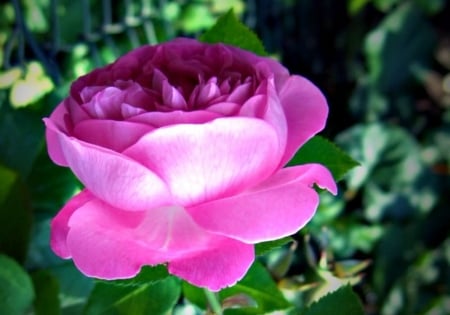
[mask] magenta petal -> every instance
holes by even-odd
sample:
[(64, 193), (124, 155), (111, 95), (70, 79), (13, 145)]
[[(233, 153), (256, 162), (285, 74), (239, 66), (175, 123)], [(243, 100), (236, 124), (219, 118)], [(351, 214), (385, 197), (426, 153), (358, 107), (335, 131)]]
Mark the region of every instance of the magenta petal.
[(194, 285), (201, 287), (205, 287), (212, 291), (218, 291), (224, 287), (231, 286), (244, 277), (254, 260), (254, 250), (253, 245), (246, 244), (230, 239), (224, 239), (215, 247), (194, 256), (174, 260), (169, 263), (168, 268), (169, 272), (184, 279)]
[(86, 203), (94, 198), (87, 190), (84, 190), (78, 194), (70, 199), (51, 222), (51, 227), (50, 244), (53, 251), (59, 256), (63, 258), (70, 258), (71, 256), (70, 251), (67, 247), (66, 243), (67, 235), (69, 231), (68, 222), (70, 218), (75, 211)]
[(132, 277), (138, 272), (143, 265), (153, 265), (192, 256), (209, 250), (209, 248), (222, 239), (201, 229), (190, 217), (182, 207), (174, 206), (162, 207), (140, 212), (130, 212), (114, 208), (97, 199), (84, 203), (71, 216), (68, 224), (70, 229), (67, 235), (67, 247), (75, 263), (80, 270), (87, 275), (107, 279), (114, 279)]
[(193, 124), (204, 123), (220, 117), (222, 117), (219, 114), (208, 111), (202, 110), (188, 112), (186, 111), (177, 110), (169, 112), (148, 112), (141, 114), (135, 116), (128, 119), (128, 121), (133, 122), (137, 122), (150, 125), (156, 127), (162, 127), (167, 125), (182, 124)]
[(136, 142), (140, 137), (154, 129), (154, 128), (145, 124), (123, 121), (105, 120), (84, 120), (75, 126), (73, 133), (75, 137), (83, 141), (110, 149), (114, 151), (120, 152)]
[(231, 195), (267, 178), (279, 163), (278, 140), (275, 130), (267, 123), (258, 119), (239, 117), (220, 118), (201, 125), (183, 124), (157, 129), (141, 138), (138, 142), (125, 151), (124, 154), (140, 162), (158, 174), (169, 186), (178, 203), (182, 205), (190, 205), (224, 196)]
[(129, 212), (116, 210), (98, 200), (94, 200), (77, 209), (70, 219), (69, 223), (70, 229), (67, 236), (67, 247), (77, 268), (87, 276), (105, 279), (112, 279), (129, 278), (135, 276), (143, 265), (152, 265), (162, 263), (166, 260), (166, 257), (148, 247), (133, 236), (133, 227), (139, 224), (142, 212)]
[(328, 106), (325, 98), (319, 89), (308, 80), (299, 76), (293, 75), (284, 84), (279, 94), (280, 100), (285, 112), (285, 116), (287, 120), (288, 128), (288, 136), (285, 154), (280, 165), (286, 164), (300, 147), (312, 137), (324, 128), (328, 112)]
[(123, 209), (141, 211), (150, 209), (154, 207), (171, 204), (171, 197), (166, 185), (159, 177), (140, 164), (124, 156), (113, 151), (90, 144), (67, 136), (57, 130), (51, 121), (47, 120), (47, 128), (56, 133), (61, 150), (67, 162), (67, 164), (84, 185), (96, 196), (106, 201), (110, 204)]
[(241, 194), (227, 198), (216, 200), (189, 208), (189, 212), (197, 223), (209, 231), (249, 243), (255, 243), (272, 240), (293, 234), (301, 228), (311, 219), (314, 214), (319, 202), (318, 193), (311, 187), (315, 184), (336, 194), (336, 185), (329, 171), (324, 167), (318, 164), (309, 164), (282, 169), (259, 185)]

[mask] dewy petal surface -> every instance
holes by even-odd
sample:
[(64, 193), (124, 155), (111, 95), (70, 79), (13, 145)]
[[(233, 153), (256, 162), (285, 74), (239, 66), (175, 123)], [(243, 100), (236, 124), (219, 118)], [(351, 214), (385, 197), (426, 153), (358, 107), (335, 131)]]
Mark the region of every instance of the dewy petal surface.
[(220, 118), (202, 125), (182, 124), (160, 128), (142, 137), (137, 143), (122, 153), (143, 164), (164, 179), (178, 203), (186, 206), (224, 196), (233, 194), (267, 178), (272, 173), (279, 162), (280, 156), (278, 149), (278, 141), (276, 132), (270, 125), (261, 120), (243, 117), (234, 117), (230, 118)]
[(86, 187), (96, 196), (106, 201), (110, 204), (123, 209), (137, 211), (143, 211), (154, 207), (171, 204), (171, 196), (164, 182), (156, 175), (142, 165), (128, 158), (113, 151), (84, 142), (68, 136), (60, 132), (52, 125), (51, 121), (47, 120), (47, 128), (52, 130), (57, 134), (60, 147), (69, 167)]
[(218, 291), (225, 287), (233, 285), (243, 277), (250, 267), (254, 260), (254, 249), (253, 245), (248, 245), (232, 239), (226, 239), (198, 255), (173, 260), (169, 263), (168, 268), (169, 272), (180, 277), (197, 286), (206, 287), (212, 291)]
[(305, 225), (312, 217), (318, 205), (319, 200), (318, 193), (311, 187), (315, 184), (336, 194), (336, 185), (329, 171), (324, 167), (318, 164), (307, 164), (286, 168), (281, 170), (256, 187), (237, 195), (190, 207), (189, 212), (197, 223), (206, 229), (216, 233), (248, 243), (255, 243), (272, 240), (293, 234)]
[(328, 106), (324, 96), (317, 87), (308, 80), (300, 76), (292, 75), (284, 84), (279, 94), (280, 101), (283, 106), (288, 125), (287, 142), (285, 154), (280, 165), (283, 166), (288, 162), (299, 148), (317, 133), (323, 129), (325, 125), (328, 112)]

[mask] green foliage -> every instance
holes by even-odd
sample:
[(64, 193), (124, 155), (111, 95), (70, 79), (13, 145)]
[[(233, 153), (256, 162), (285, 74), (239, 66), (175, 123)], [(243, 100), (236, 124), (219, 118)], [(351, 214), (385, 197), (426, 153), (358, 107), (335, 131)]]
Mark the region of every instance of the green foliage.
[(34, 310), (36, 315), (57, 315), (61, 314), (61, 312), (58, 294), (59, 294), (59, 284), (55, 276), (52, 275), (49, 271), (45, 270), (40, 270), (35, 272), (31, 275), (34, 287), (34, 291), (36, 292), (36, 297), (34, 301)]
[(335, 291), (323, 297), (319, 300), (311, 305), (302, 315), (323, 315), (327, 314), (340, 315), (363, 315), (364, 313), (362, 306), (356, 294), (352, 290), (350, 286), (343, 286)]
[(276, 240), (259, 243), (255, 245), (255, 250), (257, 256), (266, 254), (271, 251), (293, 241), (294, 240), (290, 237), (286, 237)]
[(18, 315), (25, 314), (31, 307), (34, 296), (34, 292), (32, 283), (30, 277), (20, 265), (12, 259), (4, 255), (0, 255), (0, 313), (3, 314)]
[(125, 286), (133, 286), (138, 287), (144, 285), (151, 284), (163, 280), (169, 276), (166, 266), (162, 265), (158, 265), (154, 267), (146, 266), (142, 268), (138, 275), (130, 279), (120, 280), (108, 281), (104, 281), (107, 283), (112, 285)]
[(19, 174), (11, 169), (5, 167), (0, 164), (0, 252), (7, 254), (21, 262), (25, 260), (31, 228), (31, 210), (29, 202), (23, 197), (27, 195), (24, 184), (21, 180)]
[(436, 39), (431, 27), (425, 19), (422, 12), (415, 6), (409, 3), (398, 7), (395, 11), (388, 15), (379, 26), (368, 34), (365, 46), (365, 51), (368, 61), (370, 79), (379, 91), (383, 93), (389, 93), (402, 89), (407, 82), (411, 77), (412, 66), (419, 60), (428, 64), (431, 60), (432, 49), (435, 43)]
[[(227, 315), (263, 314), (291, 307), (290, 303), (285, 299), (268, 272), (259, 262), (255, 262), (242, 280), (232, 287), (226, 288), (219, 292), (218, 296), (222, 306), (225, 310), (224, 314)], [(183, 283), (183, 293), (186, 298), (198, 306), (203, 309), (207, 308), (208, 303), (204, 291), (187, 283)]]
[(130, 314), (141, 315), (151, 314), (162, 315), (169, 313), (179, 299), (180, 291), (180, 285), (178, 280), (172, 277), (169, 277), (165, 279), (154, 283), (149, 283), (138, 286), (119, 286), (102, 282), (98, 282), (95, 286), (84, 311), (84, 315), (95, 315), (106, 314), (110, 315), (121, 314), (126, 315)]
[(256, 35), (236, 18), (233, 11), (230, 11), (222, 16), (211, 29), (200, 36), (201, 41), (209, 43), (222, 43), (236, 46), (262, 56), (267, 55), (263, 45)]
[(289, 165), (295, 165), (311, 163), (319, 163), (327, 167), (331, 172), (334, 178), (338, 180), (342, 178), (349, 170), (359, 165), (359, 163), (354, 160), (343, 151), (331, 142), (320, 136), (315, 136), (304, 145), (302, 146), (289, 163)]

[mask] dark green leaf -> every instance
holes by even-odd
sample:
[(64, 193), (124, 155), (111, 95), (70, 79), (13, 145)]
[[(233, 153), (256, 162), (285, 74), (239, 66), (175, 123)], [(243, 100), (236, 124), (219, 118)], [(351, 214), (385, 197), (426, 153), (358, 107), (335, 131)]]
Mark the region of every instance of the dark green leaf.
[(9, 106), (2, 106), (0, 109), (0, 162), (9, 167), (18, 171), (22, 178), (26, 178), (29, 173), (37, 155), (44, 143), (44, 126), (39, 115), (31, 110), (27, 109), (12, 110)]
[(56, 315), (61, 314), (58, 295), (59, 293), (59, 284), (57, 280), (50, 272), (44, 270), (40, 270), (32, 274), (32, 278), (36, 295), (34, 303), (34, 310), (36, 315)]
[(263, 46), (263, 45), (255, 33), (248, 28), (237, 19), (232, 10), (230, 10), (226, 14), (219, 18), (215, 25), (201, 36), (200, 35), (200, 40), (207, 43), (222, 43), (235, 46), (262, 56), (267, 55)]
[(10, 169), (5, 167), (0, 164), (0, 251), (9, 255), (21, 262), (25, 260), (31, 229), (31, 210), (26, 189), (22, 182), (18, 173)]
[(401, 88), (412, 78), (412, 71), (415, 64), (425, 65), (431, 62), (432, 55), (436, 40), (436, 34), (425, 19), (423, 14), (415, 5), (410, 2), (406, 2), (398, 7), (383, 20), (377, 28), (370, 32), (366, 39), (365, 50), (368, 61), (371, 81), (383, 92), (386, 93), (398, 91)]
[(276, 240), (259, 243), (255, 245), (255, 249), (256, 255), (260, 256), (265, 254), (288, 243), (293, 241), (294, 240), (290, 237), (286, 237)]
[[(139, 274), (133, 278), (129, 279), (109, 281), (104, 281), (107, 283), (112, 285), (125, 286), (139, 286), (148, 284), (156, 282), (164, 279), (169, 276), (166, 266), (162, 265), (158, 265), (153, 267), (149, 266), (144, 266), (141, 270)], [(98, 281), (103, 281), (102, 279)]]
[(86, 302), (88, 297), (91, 292), (94, 285), (93, 279), (85, 276), (76, 268), (71, 260), (64, 261), (60, 259), (60, 265), (51, 267), (49, 270), (55, 277), (58, 281), (60, 288), (60, 295), (59, 293), (62, 314), (67, 315), (80, 315)]
[(145, 315), (149, 314), (156, 315), (161, 315), (170, 314), (180, 295), (180, 284), (177, 278), (169, 277), (155, 283), (144, 284), (139, 286), (119, 286), (102, 282), (97, 283), (90, 297), (84, 312), (85, 315), (98, 315), (102, 314), (109, 315), (126, 315), (130, 314), (137, 315)]
[(320, 136), (315, 136), (304, 145), (302, 146), (289, 163), (289, 165), (296, 165), (310, 163), (319, 163), (328, 168), (336, 180), (340, 179), (352, 168), (360, 164), (354, 160), (348, 155), (334, 144), (328, 140)]
[(34, 296), (33, 286), (31, 280), (28, 275), (19, 264), (12, 259), (4, 255), (0, 255), (0, 314), (17, 315), (21, 315), (26, 313), (26, 311), (30, 309)]
[(220, 291), (219, 295), (222, 300), (236, 295), (243, 294), (247, 296), (256, 302), (256, 307), (245, 307), (233, 309), (227, 309), (224, 313), (228, 315), (249, 314), (264, 314), (279, 310), (290, 308), (291, 304), (286, 300), (269, 273), (259, 262), (255, 262), (247, 273), (245, 277), (234, 286)]
[(47, 150), (44, 146), (37, 157), (27, 181), (29, 187), (33, 205), (35, 212), (44, 213), (48, 215), (52, 215), (59, 211), (62, 207), (77, 189), (81, 188), (81, 186), (69, 168), (59, 166), (53, 163), (48, 156)]
[(318, 301), (314, 303), (307, 309), (303, 315), (332, 315), (365, 315), (360, 301), (358, 297), (352, 290), (350, 286), (343, 286), (337, 290), (323, 297)]
[[(250, 314), (264, 314), (288, 308), (292, 306), (284, 297), (269, 273), (259, 262), (255, 262), (249, 270), (244, 278), (232, 287), (226, 288), (219, 292), (219, 298), (223, 306), (228, 307), (223, 314), (229, 315)], [(202, 309), (206, 309), (208, 304), (204, 290), (187, 283), (183, 283), (183, 294), (189, 301)], [(229, 306), (230, 302), (234, 300), (239, 301), (239, 305)]]

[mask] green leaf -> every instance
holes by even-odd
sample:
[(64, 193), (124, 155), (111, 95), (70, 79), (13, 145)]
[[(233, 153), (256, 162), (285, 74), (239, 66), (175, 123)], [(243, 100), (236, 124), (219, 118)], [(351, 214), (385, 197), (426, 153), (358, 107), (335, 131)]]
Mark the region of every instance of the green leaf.
[(154, 283), (161, 280), (166, 279), (169, 275), (166, 266), (162, 265), (158, 265), (153, 267), (149, 266), (144, 266), (141, 270), (139, 274), (133, 278), (129, 279), (109, 281), (100, 280), (112, 285), (125, 286), (139, 286)]
[[(396, 93), (408, 83), (412, 78), (412, 74), (413, 66), (419, 64), (424, 65), (432, 63), (433, 50), (436, 42), (436, 34), (420, 10), (409, 1), (399, 6), (382, 21), (379, 26), (370, 32), (366, 38), (364, 49), (367, 57), (371, 81), (378, 89), (384, 93)], [(378, 1), (388, 3), (393, 1)]]
[(319, 300), (311, 305), (304, 313), (303, 315), (326, 315), (330, 314), (337, 315), (365, 315), (360, 301), (357, 295), (354, 293), (349, 285), (342, 287), (335, 291), (323, 297)]
[(302, 146), (289, 163), (289, 165), (296, 165), (310, 163), (319, 163), (328, 168), (336, 180), (342, 179), (343, 176), (351, 169), (360, 164), (354, 160), (347, 154), (333, 143), (326, 139), (320, 136), (315, 136), (304, 145)]
[(163, 280), (153, 283), (145, 284), (138, 286), (119, 286), (102, 282), (98, 282), (95, 286), (84, 311), (84, 315), (98, 315), (102, 314), (109, 315), (126, 315), (130, 314), (137, 315), (145, 315), (149, 314), (156, 315), (162, 315), (169, 314), (179, 299), (180, 293), (180, 284), (177, 278), (169, 277)]
[(25, 314), (31, 307), (34, 296), (33, 286), (31, 280), (28, 275), (18, 263), (12, 259), (4, 255), (0, 255), (0, 314), (19, 315)]
[(62, 261), (60, 258), (60, 265), (49, 268), (49, 271), (54, 275), (58, 282), (60, 287), (60, 291), (59, 295), (62, 314), (67, 315), (77, 315), (81, 314), (87, 300), (94, 286), (94, 282), (93, 279), (85, 276), (76, 268), (71, 260)]
[(0, 106), (0, 163), (2, 162), (7, 166), (18, 171), (23, 179), (28, 176), (36, 157), (44, 143), (44, 125), (41, 120), (41, 116), (27, 108), (23, 109), (14, 110), (7, 106)]
[[(251, 267), (244, 278), (232, 287), (226, 288), (219, 292), (219, 298), (222, 305), (225, 309), (224, 315), (255, 314), (264, 314), (288, 308), (292, 306), (284, 297), (273, 280), (266, 268), (257, 261)], [(189, 301), (202, 309), (206, 309), (208, 304), (204, 290), (183, 281), (183, 294)], [(236, 304), (230, 305), (234, 300)]]
[(34, 310), (36, 315), (57, 315), (61, 314), (59, 300), (58, 296), (59, 292), (59, 284), (56, 278), (49, 272), (45, 270), (40, 270), (32, 274), (32, 278), (36, 295), (34, 303)]
[(27, 181), (30, 192), (31, 198), (35, 213), (44, 213), (48, 215), (53, 215), (62, 208), (69, 198), (81, 189), (81, 185), (69, 168), (58, 166), (51, 161), (48, 155), (46, 147), (43, 146), (36, 159)]
[(209, 30), (199, 37), (200, 41), (208, 43), (222, 43), (235, 46), (262, 56), (267, 55), (263, 45), (255, 33), (237, 19), (232, 10), (229, 10), (226, 14), (219, 18), (214, 26)]
[(292, 237), (286, 237), (272, 241), (269, 241), (256, 244), (255, 247), (255, 251), (257, 256), (260, 256), (265, 254), (288, 243), (293, 241)]
[(242, 294), (248, 296), (256, 302), (256, 306), (245, 307), (233, 309), (227, 309), (225, 312), (226, 315), (251, 314), (266, 314), (278, 310), (282, 310), (291, 307), (291, 304), (286, 300), (269, 273), (263, 265), (256, 261), (251, 267), (244, 278), (232, 287), (224, 289), (218, 293), (221, 299), (221, 300), (228, 299), (233, 296), (242, 295)]
[(28, 246), (31, 230), (31, 221), (32, 221), (30, 205), (27, 200), (28, 195), (26, 189), (17, 172), (5, 167), (0, 164), (0, 251), (13, 257), (20, 262), (24, 262)]

